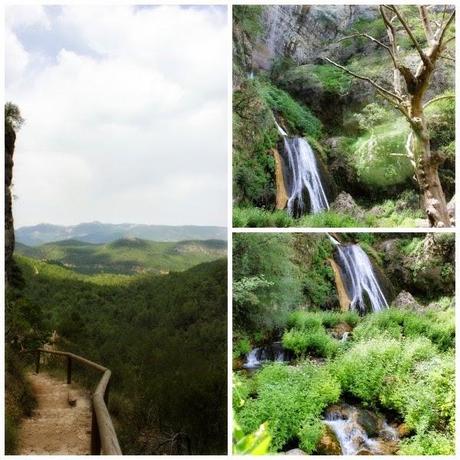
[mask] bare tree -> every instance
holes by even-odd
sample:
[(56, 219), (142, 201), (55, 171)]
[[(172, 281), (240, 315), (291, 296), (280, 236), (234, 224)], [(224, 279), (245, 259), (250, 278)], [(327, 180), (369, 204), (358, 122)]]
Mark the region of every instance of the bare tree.
[[(430, 146), (430, 135), (424, 110), (429, 105), (438, 100), (454, 96), (450, 95), (441, 95), (426, 102), (425, 98), (433, 74), (440, 59), (455, 60), (447, 51), (447, 45), (455, 39), (454, 35), (448, 36), (455, 17), (455, 7), (445, 6), (442, 13), (436, 19), (427, 6), (418, 6), (418, 11), (425, 35), (426, 45), (422, 46), (416, 37), (414, 31), (400, 9), (392, 5), (383, 5), (378, 7), (386, 30), (387, 40), (380, 40), (365, 33), (357, 33), (345, 38), (365, 37), (386, 50), (390, 57), (393, 67), (393, 77), (392, 88), (388, 89), (367, 76), (358, 74), (326, 57), (326, 61), (354, 77), (365, 81), (372, 85), (378, 94), (388, 101), (403, 114), (411, 128), (406, 145), (406, 152), (414, 167), (415, 175), (423, 200), (423, 206), (432, 227), (450, 227), (452, 223), (449, 216), (445, 197), (438, 174), (438, 168), (444, 159), (436, 152), (432, 152)], [(402, 35), (409, 38), (419, 57), (419, 62), (415, 71), (405, 65), (398, 43)]]

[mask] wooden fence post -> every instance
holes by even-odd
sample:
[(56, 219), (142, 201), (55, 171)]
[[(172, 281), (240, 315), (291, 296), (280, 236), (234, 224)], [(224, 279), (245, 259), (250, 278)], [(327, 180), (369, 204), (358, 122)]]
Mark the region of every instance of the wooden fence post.
[(97, 420), (96, 413), (94, 409), (94, 405), (93, 406), (92, 411), (92, 415), (91, 438), (91, 454), (94, 455), (100, 455), (101, 446), (100, 435)]
[(72, 360), (71, 356), (67, 356), (67, 384), (71, 384), (72, 376)]
[(38, 374), (40, 369), (40, 352), (38, 349), (36, 352), (36, 374)]

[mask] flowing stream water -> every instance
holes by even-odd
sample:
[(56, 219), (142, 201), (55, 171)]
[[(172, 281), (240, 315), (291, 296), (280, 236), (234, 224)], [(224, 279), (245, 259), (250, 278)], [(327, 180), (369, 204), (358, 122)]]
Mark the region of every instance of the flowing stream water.
[(305, 139), (300, 137), (289, 137), (285, 131), (276, 123), (278, 130), (283, 137), (285, 154), (283, 157), (286, 164), (286, 169), (285, 173), (288, 198), (287, 205), (288, 212), (292, 215), (296, 213), (301, 215), (307, 212), (304, 196), (306, 189), (310, 200), (310, 212), (317, 213), (329, 209), (329, 203), (322, 180), (317, 160), (311, 147)]
[[(367, 412), (347, 404), (343, 404), (332, 408), (326, 413), (325, 422), (334, 433), (340, 446), (343, 455), (383, 455), (393, 454), (397, 447), (399, 439), (396, 429), (389, 425), (383, 417)], [(371, 425), (371, 433), (368, 432)]]

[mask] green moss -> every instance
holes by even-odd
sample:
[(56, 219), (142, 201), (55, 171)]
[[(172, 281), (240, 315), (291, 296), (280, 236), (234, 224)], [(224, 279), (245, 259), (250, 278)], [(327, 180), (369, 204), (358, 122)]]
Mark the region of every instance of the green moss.
[(260, 94), (274, 113), (281, 117), (285, 123), (290, 135), (298, 134), (302, 136), (308, 136), (318, 139), (321, 134), (322, 126), (320, 120), (314, 116), (310, 110), (296, 101), (286, 92), (278, 88), (267, 81), (259, 81)]
[(306, 64), (287, 70), (281, 77), (283, 86), (294, 87), (305, 90), (309, 88), (327, 92), (332, 94), (343, 95), (348, 93), (352, 85), (352, 77), (341, 70), (331, 65), (324, 65)]
[(413, 175), (413, 168), (406, 154), (405, 145), (409, 131), (408, 125), (400, 116), (395, 119), (379, 125), (360, 137), (352, 144), (348, 153), (357, 172), (360, 181), (369, 186), (376, 188), (383, 188), (394, 185), (404, 183), (407, 179)]

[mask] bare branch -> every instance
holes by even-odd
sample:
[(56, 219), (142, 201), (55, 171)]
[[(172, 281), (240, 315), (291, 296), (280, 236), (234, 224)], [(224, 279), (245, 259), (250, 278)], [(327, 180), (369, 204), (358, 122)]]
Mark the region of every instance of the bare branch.
[(323, 58), (331, 64), (356, 78), (361, 80), (366, 81), (376, 88), (381, 95), (394, 104), (396, 100), (398, 104), (399, 103), (403, 103), (403, 99), (396, 94), (386, 89), (373, 80), (368, 77), (357, 74), (343, 66), (333, 61), (326, 57)]
[(342, 38), (337, 42), (339, 43), (348, 39), (350, 39), (356, 37), (364, 37), (379, 45), (385, 49), (386, 49), (390, 56), (395, 66), (397, 66), (397, 63), (395, 55), (394, 55), (392, 50), (390, 47), (379, 40), (366, 33), (355, 33), (353, 34)]
[(431, 64), (429, 59), (421, 47), (417, 40), (408, 24), (397, 8), (394, 6), (389, 6), (388, 8), (395, 13), (401, 24), (406, 31), (408, 35), (418, 52), (423, 62), (428, 66)]
[(425, 5), (421, 5), (420, 7), (419, 5), (419, 11), (421, 20), (424, 30), (427, 41), (427, 42), (430, 46), (433, 40), (433, 32), (432, 30), (427, 8)]
[(444, 42), (444, 46), (445, 46), (450, 42), (453, 40), (455, 40), (455, 35), (453, 35)]
[(424, 109), (433, 103), (434, 103), (441, 100), (448, 99), (455, 99), (455, 96), (452, 94), (448, 94), (446, 95), (442, 95), (434, 98), (424, 104), (423, 109)]
[(454, 62), (455, 62), (455, 58), (454, 58), (451, 56), (444, 54), (440, 54), (439, 56), (440, 58)]
[(441, 32), (439, 39), (437, 40), (439, 45), (440, 46), (444, 45), (443, 44), (444, 37), (446, 32), (449, 27), (455, 16), (455, 10), (454, 10), (449, 17), (444, 27)]

